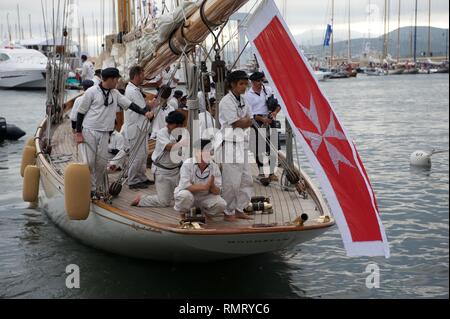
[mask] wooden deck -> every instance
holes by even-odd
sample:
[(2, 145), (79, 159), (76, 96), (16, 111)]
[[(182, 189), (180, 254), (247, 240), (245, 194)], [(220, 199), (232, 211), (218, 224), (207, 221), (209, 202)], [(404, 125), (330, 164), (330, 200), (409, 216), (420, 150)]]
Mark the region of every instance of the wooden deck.
[[(272, 183), (270, 187), (264, 187), (259, 182), (255, 182), (255, 195), (269, 197), (273, 206), (274, 214), (265, 214), (257, 213), (252, 220), (247, 221), (241, 220), (234, 223), (226, 222), (220, 217), (216, 218), (203, 227), (207, 229), (235, 229), (276, 226), (287, 226), (302, 214), (306, 213), (309, 217), (309, 221), (304, 224), (307, 226), (317, 224), (316, 219), (320, 217), (320, 214), (315, 203), (310, 196), (304, 200), (297, 192), (285, 191), (281, 189), (280, 183)], [(156, 188), (153, 186), (146, 190), (129, 190), (125, 184), (119, 197), (113, 200), (112, 206), (131, 215), (168, 227), (180, 227), (180, 219), (179, 215), (172, 207), (166, 208), (147, 208), (133, 207), (130, 205), (139, 193), (145, 195), (152, 195), (156, 194)], [(58, 174), (62, 175), (66, 166), (74, 162), (82, 162), (77, 153), (77, 148), (75, 143), (70, 125), (70, 121), (66, 120), (62, 125), (58, 126), (54, 132), (52, 139), (52, 164), (55, 168)], [(252, 166), (254, 176), (257, 176), (258, 171), (256, 164)], [(118, 174), (110, 174), (110, 181), (117, 179)], [(153, 179), (150, 170), (146, 175)], [(277, 174), (280, 176), (282, 172), (280, 168)]]

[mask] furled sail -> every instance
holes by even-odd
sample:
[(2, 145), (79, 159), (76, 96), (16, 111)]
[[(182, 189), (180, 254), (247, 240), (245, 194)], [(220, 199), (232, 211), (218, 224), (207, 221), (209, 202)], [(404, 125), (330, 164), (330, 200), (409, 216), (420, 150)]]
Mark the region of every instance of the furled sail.
[(112, 59), (112, 63), (126, 76), (128, 68), (137, 63), (144, 67), (147, 79), (155, 76), (163, 69), (178, 60), (183, 52), (188, 53), (198, 44), (205, 40), (212, 30), (225, 23), (231, 15), (240, 9), (249, 0), (201, 0), (199, 1), (184, 1), (182, 5), (174, 11), (162, 16), (155, 20), (149, 21), (142, 27), (124, 36), (123, 43), (114, 45), (109, 56), (103, 60)]
[(375, 196), (367, 174), (354, 144), (348, 133), (340, 122), (331, 105), (322, 92), (306, 59), (301, 52), (273, 0), (263, 0), (259, 8), (251, 18), (248, 25), (248, 36), (254, 47), (260, 62), (270, 82), (274, 84), (276, 93), (280, 98), (283, 110), (319, 179), (336, 220), (349, 256), (390, 256), (389, 246), (383, 225), (380, 218)]

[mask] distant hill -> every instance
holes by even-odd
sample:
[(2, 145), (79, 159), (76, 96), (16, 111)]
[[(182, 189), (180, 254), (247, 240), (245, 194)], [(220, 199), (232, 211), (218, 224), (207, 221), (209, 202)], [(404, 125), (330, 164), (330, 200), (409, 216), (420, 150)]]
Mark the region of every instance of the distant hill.
[[(371, 53), (384, 51), (383, 50), (383, 36), (371, 39), (363, 38), (352, 39), (352, 55), (355, 57), (361, 56), (368, 43), (370, 43)], [(446, 35), (449, 29), (433, 28), (431, 30), (431, 44), (433, 56), (445, 56), (447, 44), (446, 41)], [(401, 39), (400, 51), (401, 57), (411, 57), (412, 47), (411, 39), (414, 33), (414, 27), (404, 27), (400, 29)], [(417, 36), (417, 53), (419, 57), (422, 52), (426, 52), (428, 49), (428, 27), (418, 27)], [(397, 54), (397, 30), (389, 33), (389, 47), (388, 51), (394, 58)], [(324, 54), (324, 53), (329, 54), (329, 48), (324, 49), (322, 45), (318, 45), (308, 47), (302, 46), (305, 52), (320, 56)], [(347, 40), (335, 42), (335, 56), (347, 56)]]

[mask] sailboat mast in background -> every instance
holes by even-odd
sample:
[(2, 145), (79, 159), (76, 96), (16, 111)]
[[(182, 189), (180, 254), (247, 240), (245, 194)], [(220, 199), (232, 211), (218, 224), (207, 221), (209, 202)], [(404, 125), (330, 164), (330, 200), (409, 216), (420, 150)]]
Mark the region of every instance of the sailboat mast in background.
[(432, 56), (431, 39), (431, 0), (429, 0), (429, 17), (428, 37), (428, 56), (430, 57)]
[(351, 63), (352, 57), (351, 40), (351, 0), (348, 0), (348, 63)]
[(334, 24), (335, 6), (335, 2), (336, 1), (332, 0), (332, 9), (331, 26), (332, 30), (331, 37), (331, 50), (330, 63), (330, 67), (333, 67), (334, 57)]
[(400, 62), (400, 57), (401, 51), (400, 53), (401, 46), (400, 42), (401, 40), (401, 0), (398, 0), (398, 21), (397, 40), (397, 63)]
[(417, 32), (418, 14), (418, 0), (415, 0), (415, 16), (414, 33), (414, 56), (413, 54), (414, 63), (418, 62), (417, 61)]

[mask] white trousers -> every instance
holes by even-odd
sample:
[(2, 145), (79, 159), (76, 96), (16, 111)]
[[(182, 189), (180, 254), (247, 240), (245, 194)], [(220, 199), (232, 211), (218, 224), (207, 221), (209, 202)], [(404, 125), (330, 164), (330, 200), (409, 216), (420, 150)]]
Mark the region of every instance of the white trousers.
[(84, 148), (84, 154), (85, 160), (90, 168), (91, 178), (91, 191), (96, 191), (101, 185), (105, 175), (106, 171), (106, 166), (108, 162), (108, 154), (109, 132), (104, 132), (96, 131), (88, 129), (83, 129), (83, 137), (86, 144)]
[(234, 215), (236, 211), (243, 212), (248, 206), (254, 193), (253, 177), (250, 172), (250, 168), (248, 162), (248, 157), (246, 156), (245, 163), (222, 163), (222, 198), (226, 201), (227, 205), (225, 212), (226, 215)]
[(176, 174), (162, 174), (157, 171), (155, 174), (155, 184), (157, 192), (157, 195), (149, 196), (142, 197), (138, 205), (140, 207), (169, 207), (173, 205), (174, 197), (174, 189), (178, 186), (180, 175), (179, 177), (179, 172)]
[(181, 213), (188, 213), (191, 208), (195, 207), (199, 208), (204, 212), (208, 214), (213, 216), (223, 214), (226, 208), (226, 203), (224, 199), (220, 196), (211, 194), (203, 195), (195, 195), (186, 189), (175, 194), (175, 205), (174, 209)]
[[(135, 160), (130, 165), (128, 172), (128, 185), (133, 185), (141, 183), (146, 181), (149, 179), (146, 175), (147, 168), (148, 148), (148, 141), (145, 137), (144, 140), (139, 146), (137, 150), (137, 154)], [(129, 140), (130, 149), (134, 147), (134, 146), (138, 141), (138, 135), (135, 139)]]

